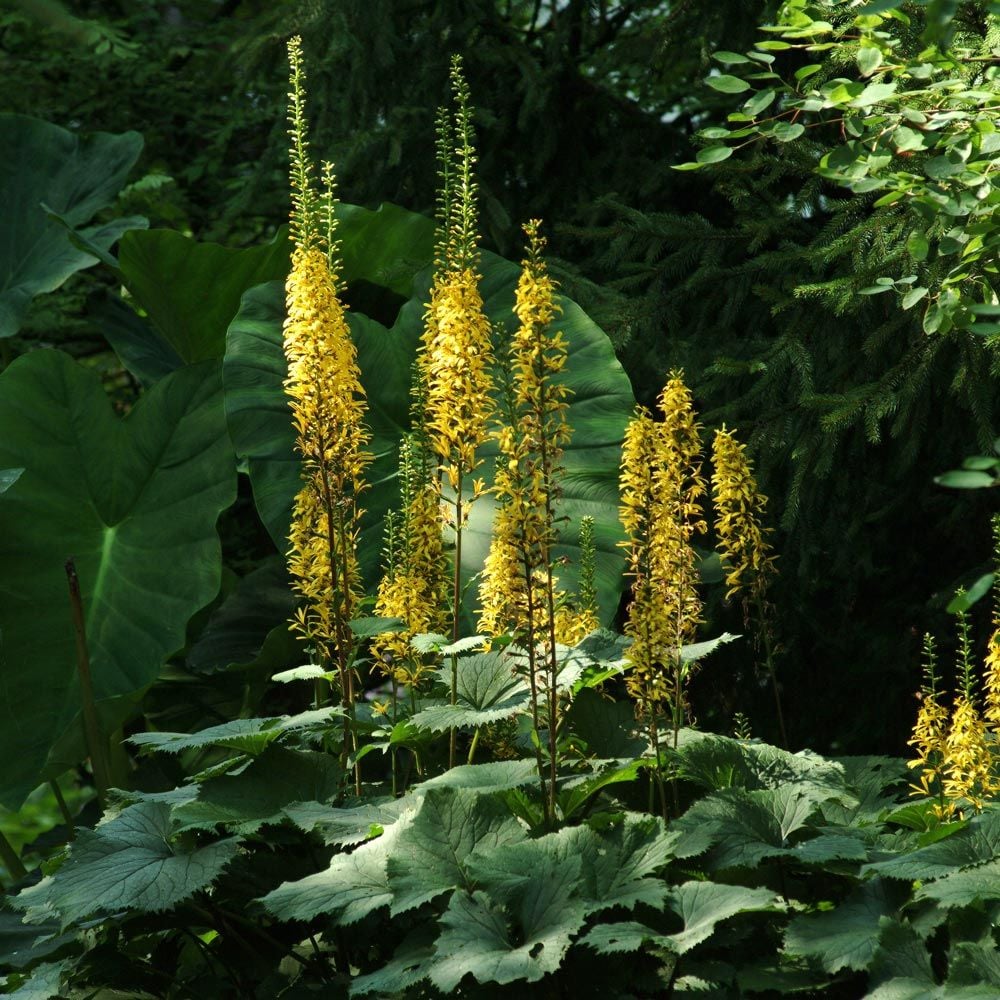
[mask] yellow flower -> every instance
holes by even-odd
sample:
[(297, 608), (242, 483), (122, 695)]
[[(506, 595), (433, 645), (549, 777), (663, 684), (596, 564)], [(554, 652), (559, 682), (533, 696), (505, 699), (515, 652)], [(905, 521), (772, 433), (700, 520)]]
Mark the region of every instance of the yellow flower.
[(916, 752), (915, 758), (909, 762), (908, 767), (919, 770), (916, 784), (911, 784), (911, 794), (937, 798), (942, 795), (942, 768), (945, 758), (945, 744), (948, 722), (948, 712), (931, 692), (924, 692), (912, 736), (908, 743)]
[(441, 471), (452, 490), (457, 493), (464, 478), (474, 472), (481, 462), (476, 453), (487, 437), (492, 408), (490, 371), (492, 364), (491, 330), (478, 287), (479, 275), (470, 267), (440, 271), (435, 276), (427, 309), (420, 358), (426, 413), (425, 427), (430, 444), (438, 459)]
[(745, 447), (724, 427), (715, 433), (713, 448), (714, 471), (712, 479), (717, 517), (715, 524), (721, 551), (726, 561), (727, 598), (741, 590), (756, 590), (760, 597), (774, 571), (775, 559), (766, 540), (767, 530), (761, 524), (767, 498), (758, 491), (751, 464), (745, 454)]
[(371, 437), (364, 423), (365, 395), (344, 308), (337, 296), (337, 276), (331, 263), (333, 252), (332, 170), (323, 170), (327, 185), (323, 199), (313, 193), (305, 134), (304, 91), (300, 40), (294, 39), (288, 44), (292, 67), (290, 112), (293, 207), (291, 216), (294, 247), (286, 289), (286, 315), (283, 344), (289, 370), (284, 385), (290, 402), (297, 449), (302, 459), (302, 486), (295, 500), (290, 531), (288, 560), (294, 588), (306, 601), (293, 620), (293, 628), (319, 649), (320, 655), (344, 665), (351, 640), (347, 624), (358, 599), (360, 583), (356, 554), (359, 511), (356, 497), (365, 488), (364, 471), (372, 457), (364, 450)]
[(627, 678), (628, 689), (642, 710), (653, 710), (659, 703), (670, 702), (676, 720), (684, 711), (683, 683), (691, 669), (680, 661), (680, 648), (694, 639), (701, 620), (702, 605), (698, 592), (698, 559), (691, 542), (695, 534), (705, 531), (700, 498), (706, 490), (701, 470), (699, 427), (696, 421), (691, 396), (679, 372), (672, 372), (658, 400), (665, 420), (658, 425), (642, 407), (628, 426), (622, 450), (620, 519), (628, 535), (628, 572), (633, 581), (631, 602), (625, 633), (633, 640), (627, 655), (632, 667)]
[(989, 726), (995, 731), (1000, 731), (1000, 622), (990, 636), (985, 657), (984, 684), (984, 694), (985, 698), (984, 717)]
[(556, 590), (551, 551), (557, 537), (554, 505), (558, 497), (562, 455), (571, 435), (566, 418), (568, 388), (554, 380), (566, 364), (566, 340), (550, 326), (558, 310), (553, 282), (541, 256), (545, 244), (538, 231), (539, 221), (533, 220), (524, 227), (530, 244), (517, 287), (514, 311), (520, 324), (512, 339), (509, 356), (512, 381), (509, 390), (508, 422), (493, 433), (499, 449), (494, 489), (499, 505), (494, 518), (493, 536), (480, 587), (482, 611), (478, 627), (487, 634), (526, 633), (534, 643), (544, 641), (551, 645), (553, 629), (557, 627), (557, 608), (565, 596)]
[(948, 733), (945, 739), (942, 788), (944, 796), (962, 818), (970, 809), (977, 813), (982, 811), (986, 799), (995, 794), (999, 787), (992, 773), (992, 756), (985, 726), (974, 705), (963, 693), (956, 698)]

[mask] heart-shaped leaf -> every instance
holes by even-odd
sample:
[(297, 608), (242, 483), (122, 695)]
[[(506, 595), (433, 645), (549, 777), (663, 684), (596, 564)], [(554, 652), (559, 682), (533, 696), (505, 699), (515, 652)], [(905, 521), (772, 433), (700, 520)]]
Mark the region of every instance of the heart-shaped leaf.
[[(61, 352), (39, 351), (20, 357), (0, 375), (0, 467), (24, 467), (21, 477), (4, 495), (0, 510), (0, 671), (5, 695), (0, 706), (0, 802), (15, 808), (38, 782), (50, 748), (74, 721), (80, 708), (74, 636), (64, 563), (75, 557), (82, 593), (95, 695), (98, 700), (132, 695), (153, 682), (165, 660), (184, 645), (187, 620), (214, 598), (219, 588), (221, 557), (215, 521), (235, 497), (235, 469), (223, 415), (218, 362), (182, 369), (158, 383), (123, 420), (116, 417), (98, 378)], [(108, 724), (120, 724), (130, 711), (129, 704), (105, 705)]]
[[(0, 338), (15, 335), (34, 296), (57, 289), (71, 274), (96, 263), (98, 258), (75, 246), (67, 229), (85, 225), (97, 212), (112, 202), (142, 149), (142, 137), (134, 131), (118, 135), (98, 133), (85, 137), (40, 120), (17, 114), (0, 114), (0, 146), (5, 152), (0, 161), (0, 201), (4, 207), (4, 238), (0, 247)], [(82, 232), (86, 240), (106, 251), (126, 230), (145, 226), (145, 218), (118, 219)]]

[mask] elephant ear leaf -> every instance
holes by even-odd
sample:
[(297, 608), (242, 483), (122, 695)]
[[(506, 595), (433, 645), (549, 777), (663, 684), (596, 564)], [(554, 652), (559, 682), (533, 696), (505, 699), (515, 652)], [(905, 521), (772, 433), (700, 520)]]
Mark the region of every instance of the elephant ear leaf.
[(81, 586), (95, 695), (106, 726), (119, 726), (131, 709), (129, 700), (155, 680), (165, 660), (184, 645), (187, 620), (216, 596), (220, 584), (221, 556), (215, 521), (235, 498), (235, 464), (225, 426), (218, 361), (189, 367), (167, 376), (143, 396), (125, 419), (116, 416), (98, 377), (57, 351), (36, 351), (17, 359), (0, 376), (0, 469), (24, 469), (0, 501), (0, 678), (5, 695), (0, 706), (0, 803), (16, 809), (40, 779), (51, 749), (70, 731), (75, 731), (80, 703), (65, 562), (74, 558)]
[[(23, 115), (0, 114), (0, 147), (5, 151), (0, 161), (0, 204), (5, 205), (4, 239), (0, 245), (0, 338), (15, 335), (34, 296), (55, 290), (72, 274), (97, 262), (96, 253), (104, 252), (127, 230), (145, 227), (147, 221), (140, 217), (121, 218), (82, 230), (97, 212), (111, 204), (142, 149), (142, 137), (133, 131), (118, 135), (98, 133), (83, 137), (52, 124)], [(74, 231), (78, 231), (80, 239), (74, 241)], [(81, 248), (89, 244), (93, 252)]]
[[(566, 565), (560, 569), (560, 585), (572, 593), (580, 560), (578, 537), (580, 519), (588, 514), (596, 518), (597, 566), (596, 581), (601, 611), (608, 619), (618, 607), (624, 562), (619, 543), (617, 478), (622, 436), (635, 404), (630, 384), (605, 333), (574, 303), (564, 297), (555, 324), (569, 344), (569, 358), (562, 377), (572, 392), (567, 413), (574, 439), (566, 451), (558, 516), (566, 518), (555, 558)], [(391, 267), (384, 244), (403, 247), (395, 227), (414, 228), (411, 214), (395, 208), (369, 227), (366, 239), (344, 241), (344, 274), (363, 274), (370, 284), (383, 278), (387, 305), (379, 314), (396, 316), (390, 329), (353, 309), (348, 315), (366, 391), (375, 460), (368, 470), (369, 482), (378, 485), (363, 497), (366, 510), (359, 539), (359, 560), (368, 585), (378, 578), (385, 514), (398, 503), (397, 475), (401, 436), (410, 429), (410, 377), (423, 329), (423, 316), (429, 296), (430, 272), (425, 268), (412, 281), (409, 300), (396, 312), (401, 269)], [(247, 462), (259, 514), (281, 551), (286, 548), (292, 503), (300, 485), (300, 470), (283, 383), (287, 369), (282, 349), (283, 288), (274, 282), (249, 290), (229, 330), (224, 368), (227, 418), (236, 450)], [(512, 327), (515, 288), (521, 271), (518, 266), (489, 253), (482, 256), (482, 295), (491, 322)], [(492, 498), (484, 498), (475, 505), (463, 543), (463, 574), (467, 580), (482, 569), (490, 539), (493, 514)], [(488, 487), (492, 483), (493, 461), (488, 453), (481, 473)], [(379, 263), (376, 268), (350, 254), (369, 254)]]

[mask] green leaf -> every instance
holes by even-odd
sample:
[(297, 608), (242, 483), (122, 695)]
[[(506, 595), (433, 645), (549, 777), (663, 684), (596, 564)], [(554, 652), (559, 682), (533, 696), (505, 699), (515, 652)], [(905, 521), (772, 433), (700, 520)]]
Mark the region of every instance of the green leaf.
[(758, 115), (772, 103), (776, 95), (774, 90), (768, 89), (755, 94), (752, 98), (748, 99), (743, 106), (744, 113), (752, 118)]
[(641, 758), (637, 758), (622, 766), (616, 761), (609, 764), (595, 774), (576, 779), (571, 783), (564, 783), (559, 792), (558, 806), (564, 820), (570, 820), (598, 792), (612, 785), (635, 781), (641, 771), (649, 767), (650, 762)]
[(718, 51), (712, 54), (712, 58), (724, 65), (735, 65), (752, 63), (752, 60), (746, 55), (728, 51)]
[(462, 788), (485, 792), (514, 788), (537, 780), (537, 766), (534, 760), (519, 760), (492, 762), (487, 764), (460, 765), (422, 783), (421, 788), (425, 790), (433, 788)]
[(882, 63), (882, 57), (881, 52), (877, 47), (869, 45), (862, 45), (858, 51), (856, 59), (862, 77), (872, 76)]
[(705, 164), (717, 163), (726, 160), (732, 155), (733, 148), (723, 145), (716, 145), (699, 150), (696, 156), (697, 162)]
[(697, 881), (689, 881), (670, 890), (667, 899), (667, 906), (680, 916), (684, 923), (684, 929), (678, 933), (664, 936), (668, 946), (679, 954), (684, 954), (713, 934), (718, 923), (741, 912), (777, 909), (777, 899), (771, 891), (764, 889), (755, 889)]
[(284, 808), (295, 802), (327, 802), (341, 791), (343, 772), (337, 759), (325, 753), (271, 746), (239, 773), (209, 779), (201, 784), (197, 799), (174, 808), (173, 819), (180, 829), (211, 829), (220, 824), (238, 833), (253, 834), (265, 823), (274, 824), (284, 820)]
[(880, 879), (875, 879), (859, 886), (846, 900), (831, 911), (797, 917), (792, 920), (785, 933), (784, 951), (790, 955), (817, 959), (827, 973), (833, 974), (843, 969), (863, 970), (867, 968), (875, 952), (881, 930), (880, 919), (894, 915), (906, 897), (906, 892)]
[(995, 573), (988, 573), (980, 576), (967, 589), (955, 594), (945, 609), (953, 614), (959, 611), (967, 611), (976, 603), (990, 592), (995, 582)]
[(934, 478), (934, 482), (942, 486), (959, 489), (975, 489), (995, 486), (997, 478), (982, 471), (962, 470), (952, 470)]
[(703, 863), (710, 872), (737, 867), (754, 867), (764, 858), (794, 854), (788, 840), (791, 834), (803, 828), (818, 805), (836, 794), (811, 785), (799, 784), (749, 792), (737, 787), (717, 791), (696, 802), (673, 826), (687, 835), (677, 847), (678, 857), (693, 856), (711, 848), (711, 853)]
[[(621, 540), (617, 515), (620, 444), (634, 405), (631, 387), (606, 335), (572, 301), (561, 299), (562, 311), (552, 326), (566, 337), (570, 350), (562, 381), (573, 392), (566, 415), (575, 436), (566, 451), (558, 516), (569, 518), (559, 544), (554, 547), (554, 559), (570, 561), (560, 572), (560, 584), (574, 591), (579, 563), (578, 526), (581, 516), (591, 513), (599, 523), (597, 587), (602, 614), (608, 618), (618, 606), (624, 560), (617, 543)], [(282, 385), (286, 369), (281, 343), (284, 296), (282, 285), (272, 282), (249, 291), (229, 331), (224, 369), (227, 418), (238, 454), (246, 458), (259, 512), (277, 546), (285, 546), (293, 500), (301, 484), (287, 400)], [(359, 558), (365, 579), (371, 584), (379, 577), (385, 513), (397, 504), (398, 449), (402, 434), (410, 429), (409, 387), (412, 363), (423, 331), (423, 315), (429, 294), (430, 272), (424, 272), (415, 280), (413, 293), (389, 329), (355, 311), (348, 313), (368, 396), (368, 422), (374, 435), (371, 450), (377, 457), (368, 470), (369, 481), (381, 485), (365, 495), (366, 512), (359, 540)], [(513, 328), (512, 308), (520, 267), (486, 253), (481, 261), (481, 291), (491, 321)], [(488, 495), (477, 502), (474, 515), (462, 538), (463, 577), (467, 580), (482, 569), (490, 542), (494, 500)], [(484, 449), (486, 486), (490, 486), (493, 447)]]
[(25, 470), (21, 468), (19, 469), (10, 469), (0, 470), (0, 496), (8, 489), (15, 484)]
[(378, 838), (363, 844), (350, 853), (336, 855), (326, 870), (295, 881), (285, 882), (262, 898), (263, 905), (276, 919), (288, 921), (308, 921), (320, 914), (328, 914), (337, 926), (347, 926), (392, 903), (392, 893), (388, 884), (387, 861), (402, 832), (413, 819), (417, 809), (408, 806)]
[(894, 82), (888, 83), (873, 83), (866, 86), (860, 94), (852, 100), (848, 102), (850, 107), (867, 108), (884, 101), (895, 93), (898, 85)]
[(63, 976), (71, 969), (74, 963), (72, 959), (63, 959), (56, 962), (44, 963), (33, 969), (29, 977), (15, 991), (3, 995), (23, 1000), (50, 1000), (61, 995), (62, 991), (61, 985)]
[(388, 858), (389, 885), (393, 895), (391, 910), (393, 916), (415, 908), (455, 888), (472, 888), (466, 869), (466, 860), (473, 850), (493, 858), (503, 847), (526, 839), (526, 833), (501, 800), (465, 789), (432, 789), (425, 794), (415, 817), (400, 834), (395, 851)]
[(396, 950), (391, 961), (377, 971), (353, 978), (350, 987), (351, 996), (362, 996), (374, 993), (379, 997), (387, 997), (402, 994), (427, 977), (430, 963), (434, 953), (434, 935), (437, 927), (425, 924), (413, 930)]
[(433, 983), (444, 992), (452, 992), (469, 973), (477, 982), (506, 984), (520, 980), (535, 982), (558, 969), (574, 937), (586, 920), (586, 909), (575, 896), (581, 861), (574, 857), (554, 859), (542, 854), (531, 877), (512, 890), (503, 905), (484, 891), (454, 893), (445, 912), (439, 921), (442, 931), (437, 941), (430, 976)]
[(401, 618), (391, 617), (374, 616), (354, 619), (349, 622), (350, 630), (357, 638), (372, 638), (389, 633), (394, 633), (405, 629), (405, 623)]
[(901, 309), (908, 310), (928, 295), (928, 288), (916, 286), (912, 288), (904, 294), (901, 300)]
[(726, 74), (722, 74), (708, 77), (705, 82), (711, 87), (716, 90), (723, 93), (732, 94), (742, 93), (751, 89), (751, 85), (744, 80), (734, 76)]
[(805, 126), (799, 122), (794, 123), (780, 122), (774, 125), (769, 134), (773, 138), (780, 142), (787, 142), (792, 141), (800, 137), (805, 132)]
[(223, 358), (227, 328), (239, 309), (241, 297), (249, 288), (267, 281), (284, 278), (287, 273), (289, 256), (287, 235), (282, 231), (267, 245), (240, 250), (209, 243), (200, 243), (172, 230), (152, 230), (127, 233), (120, 242), (119, 265), (123, 282), (158, 334), (185, 364)]
[(585, 742), (589, 753), (601, 758), (637, 758), (646, 751), (648, 740), (643, 736), (638, 735), (638, 725), (633, 707), (628, 702), (611, 700), (592, 690), (583, 690), (574, 698), (565, 718), (568, 729)]
[(353, 846), (380, 836), (386, 828), (396, 822), (405, 811), (413, 812), (413, 802), (403, 798), (366, 803), (352, 808), (338, 808), (316, 802), (300, 802), (285, 807), (283, 811), (292, 822), (305, 832), (318, 834), (326, 845)]
[(951, 873), (922, 885), (915, 894), (915, 899), (932, 899), (941, 906), (947, 908), (970, 905), (979, 902), (990, 902), (1000, 899), (1000, 860), (993, 860), (969, 868)]
[(645, 943), (651, 942), (660, 947), (669, 947), (668, 938), (645, 925), (632, 921), (624, 921), (613, 923), (602, 923), (593, 927), (579, 940), (579, 944), (590, 948), (603, 955), (618, 954), (639, 951)]
[[(134, 131), (118, 135), (96, 133), (85, 137), (40, 120), (17, 114), (0, 114), (0, 145), (6, 152), (0, 164), (0, 202), (5, 206), (3, 243), (0, 252), (0, 338), (15, 335), (34, 296), (57, 289), (70, 275), (97, 262), (97, 258), (73, 245), (65, 226), (50, 218), (42, 203), (61, 216), (67, 225), (75, 228), (86, 224), (102, 209), (111, 204), (142, 149), (142, 137)], [(120, 219), (82, 232), (102, 251), (111, 246), (125, 230), (147, 224), (145, 219)]]
[(254, 756), (259, 755), (272, 743), (288, 733), (304, 729), (317, 729), (330, 724), (333, 719), (344, 714), (344, 709), (340, 706), (307, 711), (294, 716), (247, 719), (237, 719), (190, 734), (162, 732), (149, 732), (132, 735), (127, 741), (147, 752), (179, 753), (184, 751), (214, 747), (233, 749)]
[(862, 875), (873, 873), (890, 878), (905, 880), (929, 880), (942, 877), (963, 868), (978, 865), (1000, 856), (1000, 811), (990, 811), (974, 817), (965, 826), (958, 829), (946, 839), (909, 853), (864, 866)]
[(166, 659), (184, 645), (187, 620), (216, 596), (220, 581), (220, 546), (215, 521), (235, 497), (235, 468), (223, 416), (218, 364), (209, 363), (177, 371), (143, 396), (124, 420), (116, 417), (99, 378), (59, 352), (40, 350), (18, 358), (0, 376), (0, 467), (22, 467), (26, 470), (0, 506), (0, 669), (6, 689), (0, 709), (0, 753), (6, 761), (0, 777), (0, 801), (16, 809), (38, 781), (51, 746), (75, 724), (81, 706), (64, 562), (76, 557), (96, 699), (120, 699), (101, 706), (106, 727), (118, 726), (132, 710), (127, 700), (154, 681)]
[[(198, 638), (188, 650), (186, 658), (188, 666), (199, 673), (214, 673), (236, 666), (248, 666), (258, 660), (265, 651), (276, 650), (294, 656), (297, 644), (285, 625), (292, 615), (296, 603), (283, 557), (275, 556), (242, 578), (237, 587), (212, 614)], [(278, 663), (288, 661), (277, 656)]]
[[(452, 728), (477, 727), (511, 717), (527, 708), (530, 698), (528, 683), (515, 672), (511, 657), (502, 651), (472, 655), (460, 658), (457, 663), (456, 703), (425, 708), (410, 719), (414, 725), (439, 732)], [(450, 683), (451, 667), (446, 665), (438, 674), (445, 683)]]
[(97, 914), (108, 914), (120, 911), (164, 912), (211, 884), (235, 855), (240, 841), (234, 837), (188, 851), (181, 843), (175, 843), (168, 804), (147, 802), (129, 806), (116, 817), (94, 829), (78, 828), (76, 841), (70, 846), (69, 858), (55, 874), (22, 891), (12, 902), (18, 908), (56, 913), (65, 927)]

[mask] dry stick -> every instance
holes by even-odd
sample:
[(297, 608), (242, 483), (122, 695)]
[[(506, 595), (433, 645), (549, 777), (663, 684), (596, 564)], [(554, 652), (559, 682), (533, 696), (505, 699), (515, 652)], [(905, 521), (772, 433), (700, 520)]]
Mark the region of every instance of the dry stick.
[(0, 832), (0, 858), (9, 873), (16, 882), (22, 879), (27, 875), (27, 871), (20, 859), (18, 854), (2, 832)]
[(50, 785), (53, 792), (59, 809), (62, 816), (68, 832), (68, 838), (70, 841), (75, 840), (75, 826), (74, 821), (57, 781), (52, 779)]
[(85, 737), (91, 761), (99, 802), (102, 808), (106, 805), (107, 792), (110, 786), (108, 761), (104, 742), (101, 734), (94, 696), (80, 587), (74, 559), (66, 559), (65, 568), (68, 581), (73, 622), (76, 639), (77, 661), (80, 683)]

